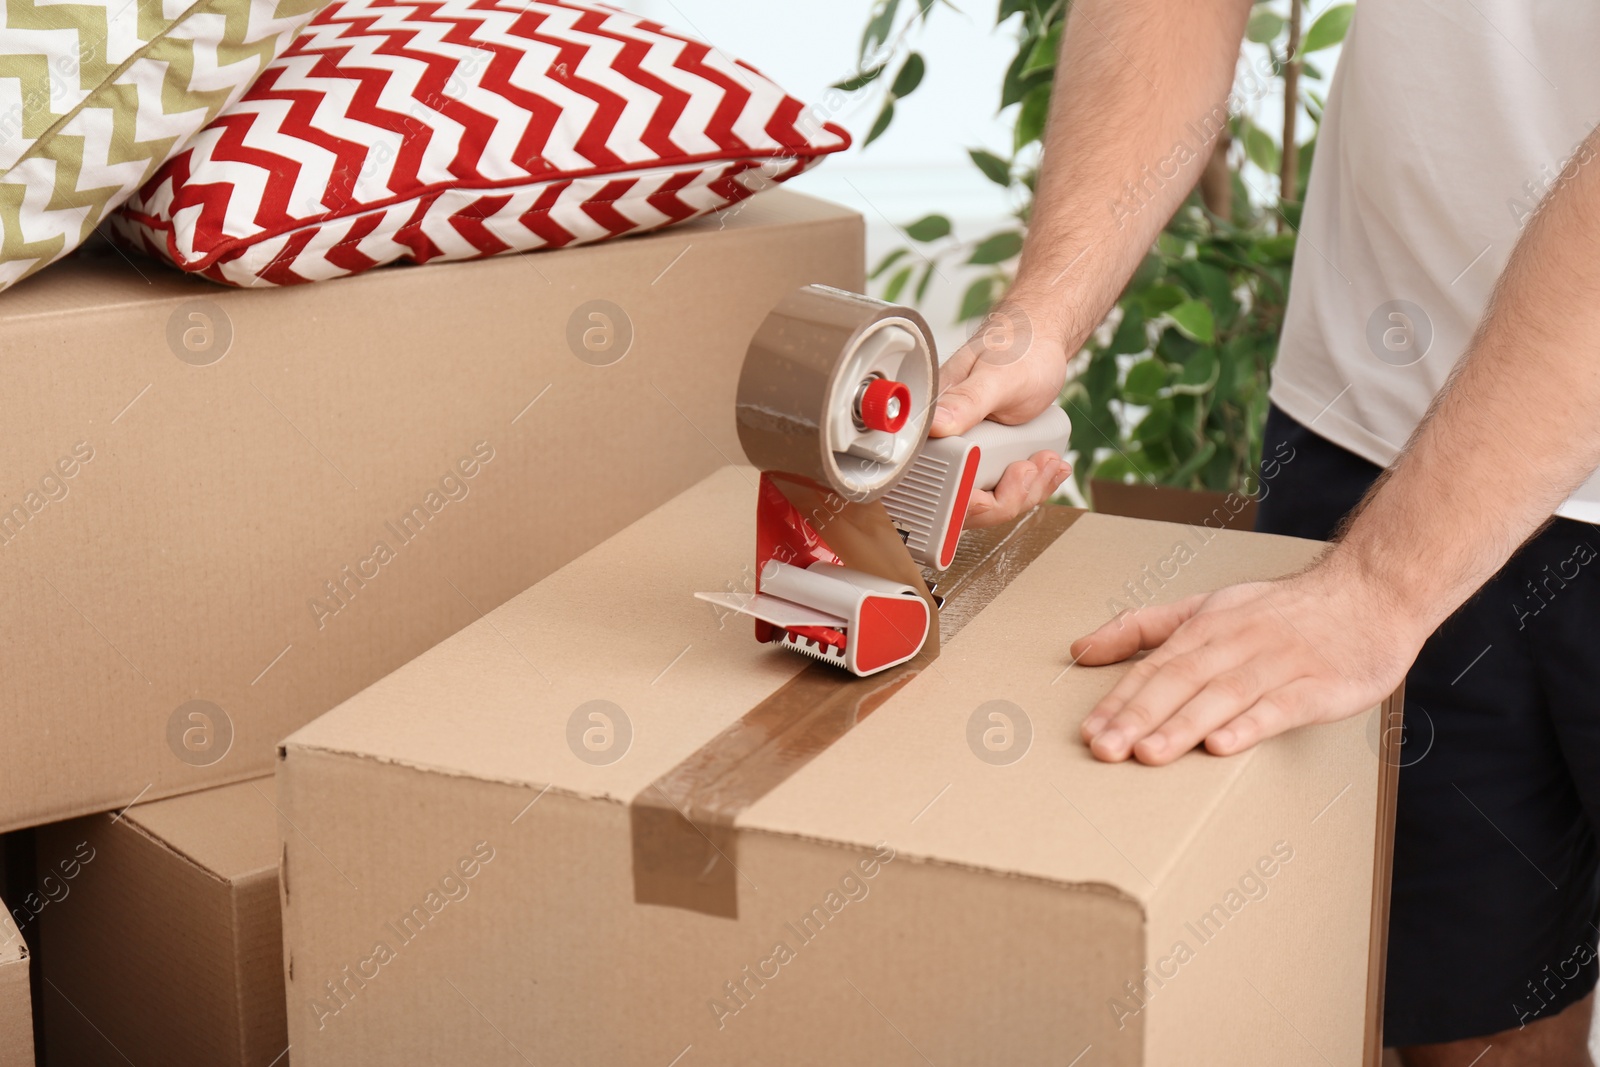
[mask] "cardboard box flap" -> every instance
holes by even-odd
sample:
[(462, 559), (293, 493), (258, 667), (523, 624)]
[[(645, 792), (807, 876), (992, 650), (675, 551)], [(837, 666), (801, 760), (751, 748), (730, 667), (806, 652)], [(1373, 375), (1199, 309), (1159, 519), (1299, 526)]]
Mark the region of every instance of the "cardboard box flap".
[[(698, 590), (741, 589), (753, 582), (755, 473), (745, 467), (726, 467), (289, 737), (286, 745), (339, 752), (451, 774), (553, 789), (584, 797), (605, 797), (624, 803), (812, 661), (755, 644), (744, 616), (723, 617), (692, 594)], [(569, 724), (581, 733), (594, 724), (581, 709), (600, 699), (623, 711), (613, 724), (617, 759), (604, 764), (582, 760), (569, 743)]]
[(122, 816), (132, 827), (184, 857), (209, 876), (234, 883), (267, 870), (275, 873), (278, 863), (278, 827), (271, 781), (253, 780), (138, 805)]
[[(1195, 753), (1166, 768), (1098, 764), (1077, 740), (1077, 722), (1126, 668), (1071, 668), (1067, 644), (1140, 599), (1170, 600), (1228, 583), (1286, 573), (1313, 558), (1314, 542), (1085, 515), (945, 648), (941, 657), (805, 768), (738, 816), (736, 827), (868, 847), (888, 838), (907, 856), (1071, 884), (1099, 886), (1146, 903), (1229, 792), (1259, 762), (1348, 761), (1351, 780), (1370, 774), (1371, 754), (1360, 742), (1331, 745), (1303, 733), (1226, 760)], [(696, 590), (749, 588), (756, 480), (749, 469), (728, 467), (292, 736), (287, 744), (531, 788), (626, 803), (805, 668), (811, 661), (755, 643), (743, 618), (724, 619), (690, 595)], [(1032, 736), (1012, 763), (985, 758), (982, 732), (1001, 723), (982, 710), (996, 700), (1017, 711), (1009, 727)], [(1013, 824), (1019, 796), (1033, 809), (1059, 811), (1047, 837)], [(1285, 796), (1286, 805), (1322, 805), (1327, 796)], [(588, 731), (599, 731), (603, 752), (584, 748)], [(1136, 790), (1122, 784), (1129, 775), (1143, 779)], [(1362, 730), (1356, 721), (1327, 729)], [(1130, 572), (1128, 559), (1149, 561)]]
[[(745, 812), (738, 826), (860, 844), (889, 839), (910, 855), (1067, 882), (1102, 884), (1147, 904), (1167, 881), (1244, 776), (1317, 761), (1318, 774), (1293, 777), (1277, 801), (1309, 822), (1333, 798), (1325, 778), (1364, 783), (1374, 775), (1375, 753), (1359, 740), (1368, 717), (1294, 733), (1228, 759), (1198, 751), (1162, 768), (1098, 762), (1079, 738), (1080, 721), (1128, 667), (1073, 667), (1068, 645), (1143, 598), (1165, 602), (1239, 582), (1279, 576), (1306, 564), (1321, 546), (1304, 540), (1085, 514), (947, 646), (936, 663), (815, 760)], [(1020, 811), (1045, 813), (1046, 835), (1038, 818), (1021, 818)], [(1006, 750), (985, 747), (987, 736)], [(858, 801), (869, 790), (874, 803)]]

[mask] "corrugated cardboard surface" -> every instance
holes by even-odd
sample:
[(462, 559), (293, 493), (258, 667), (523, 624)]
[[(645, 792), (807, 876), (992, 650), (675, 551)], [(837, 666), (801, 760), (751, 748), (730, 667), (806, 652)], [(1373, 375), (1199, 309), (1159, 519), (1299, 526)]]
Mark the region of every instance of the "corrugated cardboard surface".
[[(1068, 642), (1130, 604), (1129, 582), (1163, 599), (1300, 567), (1318, 546), (1293, 539), (1191, 529), (1087, 514), (1047, 549), (917, 677), (841, 739), (737, 818), (738, 920), (633, 903), (627, 801), (797, 673), (807, 661), (754, 643), (742, 619), (720, 626), (693, 590), (745, 587), (753, 543), (754, 475), (727, 468), (291, 737), (278, 775), (282, 809), (298, 830), (285, 838), (285, 942), (290, 964), (289, 1017), (296, 1064), (390, 1063), (414, 1046), (435, 1057), (506, 1058), (509, 1046), (536, 1062), (631, 1063), (709, 1063), (1067, 1063), (1088, 1048), (1095, 1063), (1360, 1064), (1364, 1055), (1380, 767), (1365, 717), (1298, 733), (1228, 760), (1196, 753), (1167, 768), (1098, 764), (1077, 741), (1077, 722), (1125, 668), (1069, 668)], [(567, 738), (574, 710), (595, 699), (615, 702), (632, 726), (627, 753), (605, 767), (579, 759)], [(1032, 726), (1031, 748), (1008, 766), (981, 760), (968, 739), (973, 712), (993, 700), (1008, 700)], [(813, 938), (794, 927), (882, 843), (895, 852)], [(476, 847), (494, 852), (470, 879), (441, 880)], [(394, 925), (420, 903), (427, 936)], [(794, 956), (767, 975), (779, 940)]]
[(32, 1067), (34, 1061), (33, 1028), (29, 976), (29, 952), (8, 909), (0, 901), (0, 1067)]
[[(858, 289), (862, 283), (862, 222), (853, 212), (778, 189), (717, 217), (656, 234), (542, 255), (376, 270), (354, 278), (279, 290), (230, 291), (104, 250), (51, 268), (0, 297), (0, 394), (15, 400), (0, 445), (0, 579), (12, 638), (0, 650), (9, 696), (0, 720), (12, 751), (0, 830), (41, 823), (268, 772), (274, 744), (290, 731), (426, 649), (739, 454), (732, 416), (735, 384), (749, 337), (782, 294), (811, 281)], [(231, 335), (220, 361), (203, 363)]]
[(279, 849), (271, 781), (253, 780), (137, 806), (116, 817), (101, 814), (38, 830), (38, 870), (58, 870), (60, 858), (76, 855), (81, 865), (74, 878), (57, 877), (68, 890), (41, 912), (45, 1051), (51, 1064), (198, 1064), (255, 1067), (278, 1063), (286, 1047), (277, 873)]

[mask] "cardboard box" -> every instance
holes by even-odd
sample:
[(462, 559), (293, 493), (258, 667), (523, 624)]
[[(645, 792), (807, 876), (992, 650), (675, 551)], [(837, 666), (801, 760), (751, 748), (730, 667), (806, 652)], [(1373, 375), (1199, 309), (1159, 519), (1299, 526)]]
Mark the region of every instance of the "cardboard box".
[(34, 1067), (34, 1054), (28, 949), (8, 909), (0, 901), (0, 1067)]
[(37, 830), (37, 869), (54, 873), (64, 890), (39, 916), (44, 1049), (51, 1065), (204, 1064), (210, 1067), (262, 1067), (285, 1063), (286, 1033), (278, 889), (278, 841), (271, 780), (257, 779), (136, 806), (118, 815), (97, 815)]
[(1230, 759), (1194, 753), (1165, 768), (1097, 763), (1077, 738), (1078, 722), (1125, 668), (1071, 668), (1067, 644), (1137, 598), (1168, 598), (1299, 568), (1318, 548), (1306, 541), (1045, 509), (992, 548), (970, 582), (941, 581), (943, 651), (933, 662), (861, 680), (752, 640), (745, 619), (720, 619), (693, 591), (747, 587), (754, 544), (754, 472), (726, 468), (287, 739), (277, 777), (286, 824), (283, 891), (290, 1033), (296, 1067), (483, 1060), (586, 1064), (992, 1064), (1375, 1065), (1391, 775), (1378, 753), (1383, 711), (1291, 734)]
[(373, 271), (357, 277), (278, 290), (230, 291), (106, 249), (57, 265), (0, 296), (0, 395), (15, 400), (0, 442), (0, 582), (9, 638), (0, 648), (7, 693), (0, 728), (9, 743), (8, 787), (0, 796), (0, 830), (39, 824), (271, 772), (273, 747), (290, 731), (397, 667), (738, 455), (732, 403), (746, 344), (768, 309), (791, 288), (816, 281), (858, 289), (863, 283), (862, 220), (849, 210), (777, 189), (720, 216), (649, 235), (545, 254)]

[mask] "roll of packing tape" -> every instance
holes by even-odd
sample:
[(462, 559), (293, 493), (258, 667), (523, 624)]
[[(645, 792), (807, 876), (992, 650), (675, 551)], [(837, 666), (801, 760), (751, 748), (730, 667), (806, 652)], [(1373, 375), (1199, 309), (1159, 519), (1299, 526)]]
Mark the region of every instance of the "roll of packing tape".
[(791, 292), (770, 312), (749, 345), (738, 388), (737, 415), (739, 438), (749, 460), (760, 468), (804, 476), (853, 502), (871, 502), (893, 487), (912, 462), (928, 436), (938, 375), (932, 336), (925, 320), (914, 310), (826, 286), (810, 285)]

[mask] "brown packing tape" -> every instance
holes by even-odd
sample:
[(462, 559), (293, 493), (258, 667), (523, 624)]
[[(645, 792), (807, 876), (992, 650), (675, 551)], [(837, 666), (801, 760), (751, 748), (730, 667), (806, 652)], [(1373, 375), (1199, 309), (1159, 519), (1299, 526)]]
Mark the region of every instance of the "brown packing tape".
[[(867, 678), (857, 678), (831, 665), (813, 663), (713, 739), (641, 791), (630, 804), (635, 903), (671, 906), (719, 917), (738, 918), (737, 820), (740, 814), (808, 764), (909, 682), (938, 652), (932, 643), (916, 659)], [(1075, 509), (1047, 505), (1008, 525), (967, 533), (952, 567), (937, 580), (933, 594), (941, 604), (939, 627), (948, 642), (1083, 513)]]
[[(736, 416), (739, 439), (749, 462), (762, 469), (794, 472), (858, 501), (874, 500), (889, 488), (887, 484), (871, 492), (853, 493), (839, 477), (824, 425), (828, 413), (851, 405), (857, 381), (841, 379), (841, 371), (864, 338), (885, 322), (907, 325), (917, 342), (915, 360), (930, 397), (936, 393), (938, 370), (928, 325), (916, 311), (826, 286), (810, 285), (789, 293), (768, 315), (749, 344), (737, 389)], [(913, 422), (900, 434), (918, 443), (926, 438), (932, 417), (931, 403), (923, 402), (913, 409)]]
[(920, 568), (905, 548), (904, 540), (881, 503), (863, 504), (854, 503), (806, 479), (777, 472), (767, 472), (773, 483), (806, 519), (846, 567), (908, 585), (924, 597), (930, 608), (930, 627), (922, 650), (930, 655), (937, 655), (940, 638), (938, 606)]

